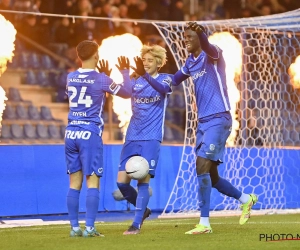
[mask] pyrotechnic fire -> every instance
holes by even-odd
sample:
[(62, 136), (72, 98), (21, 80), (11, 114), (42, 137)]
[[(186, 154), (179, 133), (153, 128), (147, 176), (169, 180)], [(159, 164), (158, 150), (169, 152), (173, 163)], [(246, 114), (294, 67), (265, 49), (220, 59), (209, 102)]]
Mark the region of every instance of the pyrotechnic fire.
[[(0, 57), (0, 78), (6, 69), (7, 62), (12, 60), (14, 48), (14, 44), (16, 33), (16, 31), (13, 25), (8, 21), (0, 14), (0, 32), (1, 36)], [(0, 86), (0, 126), (1, 128), (2, 115), (5, 108), (5, 100), (7, 100), (4, 89)]]
[(290, 76), (290, 81), (293, 87), (296, 89), (300, 88), (300, 56), (298, 56), (295, 61), (295, 62), (291, 64), (288, 71)]
[[(119, 63), (117, 59), (120, 56), (125, 56), (129, 58), (131, 65), (135, 66), (134, 61), (134, 57), (140, 55), (140, 51), (142, 47), (142, 44), (138, 37), (130, 34), (124, 34), (124, 35), (108, 37), (108, 38), (103, 40), (100, 48), (99, 49), (100, 58), (103, 59), (108, 60), (110, 68), (112, 68), (112, 72), (110, 77), (117, 83), (122, 83), (122, 76), (121, 74), (115, 65)], [(121, 128), (124, 135), (126, 134), (127, 128), (132, 114), (131, 107), (131, 99), (124, 99), (117, 96), (113, 96), (113, 111), (117, 114), (120, 121), (119, 127)]]
[(220, 47), (223, 51), (224, 58), (226, 63), (226, 73), (227, 77), (226, 78), (231, 109), (231, 114), (233, 118), (233, 122), (232, 131), (227, 141), (227, 146), (234, 146), (234, 142), (237, 135), (237, 132), (239, 128), (239, 122), (237, 118), (236, 109), (236, 105), (240, 100), (240, 93), (236, 86), (235, 79), (239, 78), (241, 73), (242, 65), (242, 45), (234, 36), (227, 32), (222, 32), (220, 33), (216, 33), (209, 37), (209, 41), (213, 44), (215, 44)]

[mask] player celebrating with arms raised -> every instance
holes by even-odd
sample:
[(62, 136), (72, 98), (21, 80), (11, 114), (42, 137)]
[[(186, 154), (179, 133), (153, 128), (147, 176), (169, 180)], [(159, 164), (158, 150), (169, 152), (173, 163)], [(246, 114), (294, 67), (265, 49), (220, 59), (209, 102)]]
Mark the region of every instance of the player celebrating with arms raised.
[(184, 34), (184, 40), (187, 50), (190, 54), (185, 64), (174, 76), (174, 82), (177, 85), (191, 76), (193, 80), (195, 93), (198, 118), (196, 145), (195, 149), (197, 154), (196, 167), (197, 176), (199, 184), (199, 206), (201, 211), (201, 215), (199, 223), (195, 228), (184, 234), (197, 234), (212, 233), (212, 229), (209, 222), (209, 216), (211, 188), (214, 187), (221, 193), (234, 198), (242, 202), (243, 211), (239, 221), (241, 225), (245, 224), (250, 217), (251, 208), (257, 201), (257, 197), (253, 194), (248, 195), (241, 192), (226, 180), (220, 177), (218, 173), (218, 166), (222, 161), (224, 153), (226, 141), (231, 132), (232, 122), (232, 118), (230, 112), (230, 105), (227, 90), (226, 80), (225, 63), (221, 49), (214, 45), (210, 44), (205, 33), (205, 28), (195, 22), (190, 22), (185, 29)]
[[(141, 50), (141, 58), (135, 58), (136, 68), (131, 67), (140, 77), (131, 80), (132, 88), (132, 115), (127, 132), (121, 155), (118, 175), (117, 180), (117, 185), (126, 200), (135, 206), (135, 216), (132, 224), (126, 232), (122, 233), (125, 235), (136, 234), (140, 233), (141, 226), (144, 220), (151, 214), (151, 210), (147, 207), (149, 200), (149, 179), (154, 177), (156, 168), (158, 161), (160, 149), (160, 145), (163, 139), (163, 132), (165, 112), (167, 104), (167, 98), (172, 92), (171, 86), (172, 82), (171, 75), (157, 72), (166, 62), (166, 50), (158, 45), (154, 45), (150, 46), (144, 45)], [(131, 179), (126, 173), (125, 168), (125, 164), (131, 157), (136, 155), (144, 157), (149, 162), (149, 174), (143, 179), (137, 182), (138, 192), (130, 184)]]
[[(76, 49), (78, 57), (82, 63), (82, 67), (68, 75), (67, 80), (67, 89), (69, 100), (69, 105), (68, 124), (66, 128), (65, 139), (65, 149), (67, 169), (70, 179), (70, 187), (67, 196), (67, 205), (71, 227), (70, 236), (73, 237), (81, 236), (86, 237), (91, 237), (104, 236), (95, 230), (94, 224), (98, 210), (99, 200), (99, 192), (100, 178), (103, 173), (103, 148), (102, 135), (104, 123), (102, 115), (105, 102), (106, 93), (117, 95), (124, 98), (130, 98), (131, 94), (131, 90), (129, 74), (129, 60), (124, 57), (118, 57), (119, 65), (116, 65), (123, 75), (124, 86), (115, 84), (112, 79), (107, 76), (111, 71), (108, 67), (108, 63), (102, 60), (99, 69), (100, 73), (95, 71), (99, 58), (98, 51), (99, 45), (94, 42), (86, 40), (79, 43)], [(78, 218), (79, 206), (79, 197), (82, 186), (83, 176), (86, 176), (87, 187), (86, 202), (86, 228), (83, 233), (79, 226)]]

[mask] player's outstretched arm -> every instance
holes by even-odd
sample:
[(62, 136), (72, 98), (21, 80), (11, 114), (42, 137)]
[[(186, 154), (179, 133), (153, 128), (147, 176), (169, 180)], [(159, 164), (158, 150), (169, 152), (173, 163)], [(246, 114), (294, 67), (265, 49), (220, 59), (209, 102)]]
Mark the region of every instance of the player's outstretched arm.
[(219, 57), (219, 52), (216, 46), (212, 44), (209, 43), (207, 36), (205, 32), (205, 28), (201, 25), (200, 25), (195, 22), (188, 22), (188, 24), (187, 24), (190, 29), (196, 32), (198, 36), (200, 41), (201, 47), (206, 54), (207, 54), (214, 59), (216, 59), (216, 61)]
[(120, 56), (119, 58), (118, 56), (118, 64), (116, 64), (116, 66), (122, 74), (123, 78), (123, 83), (121, 84), (122, 86), (118, 92), (115, 94), (123, 98), (130, 98), (132, 94), (129, 72), (130, 65), (129, 60), (128, 58), (124, 56)]
[(145, 71), (142, 59), (139, 57), (135, 57), (134, 59), (136, 66), (137, 67), (131, 67), (134, 71), (134, 72), (142, 77), (147, 80), (150, 85), (157, 91), (163, 94), (169, 93), (172, 92), (171, 86), (172, 84), (172, 80), (171, 76), (169, 79), (167, 78), (161, 83), (159, 82), (151, 76)]
[(189, 76), (190, 75), (183, 74), (181, 70), (179, 70), (174, 74), (173, 78), (172, 85), (177, 86), (182, 82), (188, 78)]
[(109, 68), (109, 65), (107, 60), (101, 59), (103, 60), (99, 60), (99, 67), (98, 65), (96, 66), (99, 72), (99, 73), (103, 73), (107, 75), (109, 78), (112, 70), (112, 69)]

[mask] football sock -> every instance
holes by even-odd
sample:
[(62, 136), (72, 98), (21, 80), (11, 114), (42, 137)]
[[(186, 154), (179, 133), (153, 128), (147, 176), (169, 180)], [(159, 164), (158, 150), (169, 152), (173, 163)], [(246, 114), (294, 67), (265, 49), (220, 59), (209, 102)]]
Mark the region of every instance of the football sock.
[(117, 185), (124, 198), (133, 205), (136, 206), (137, 194), (137, 193), (136, 189), (131, 186), (130, 183), (118, 183), (117, 181)]
[(138, 187), (137, 200), (136, 202), (135, 217), (132, 225), (137, 228), (140, 228), (144, 214), (144, 213), (149, 202), (150, 197), (149, 192), (149, 184), (147, 183), (142, 183), (137, 185)]
[(242, 193), (240, 198), (239, 199), (240, 202), (244, 204), (248, 202), (250, 198), (250, 195), (248, 194)]
[(199, 206), (201, 213), (201, 217), (209, 217), (210, 203), (211, 188), (212, 186), (210, 175), (209, 173), (205, 173), (205, 174), (198, 175), (197, 177), (199, 184), (199, 190), (198, 188), (199, 196)]
[(72, 227), (79, 227), (78, 217), (79, 209), (79, 202), (80, 190), (70, 189), (72, 188), (70, 188), (67, 195), (67, 202), (68, 216)]
[(73, 227), (71, 228), (75, 231), (77, 231), (81, 228), (79, 227)]
[(232, 197), (238, 200), (241, 197), (242, 193), (242, 192), (237, 189), (229, 182), (227, 180), (220, 177), (218, 182), (213, 186), (215, 188), (221, 193), (230, 197)]
[(209, 227), (210, 227), (209, 217), (200, 217), (200, 219), (199, 224)]
[(94, 230), (94, 227), (91, 227), (87, 226), (85, 227), (88, 232), (90, 232)]
[(88, 190), (87, 188), (86, 205), (86, 227), (94, 227), (94, 224), (98, 210), (99, 202), (99, 190), (96, 188), (89, 188)]

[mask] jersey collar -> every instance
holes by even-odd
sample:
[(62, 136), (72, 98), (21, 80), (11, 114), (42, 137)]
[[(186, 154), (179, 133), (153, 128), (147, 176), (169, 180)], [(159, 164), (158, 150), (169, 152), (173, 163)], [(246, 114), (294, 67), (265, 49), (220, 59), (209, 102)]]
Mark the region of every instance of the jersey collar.
[(81, 73), (94, 71), (96, 69), (87, 69), (79, 68), (77, 71)]

